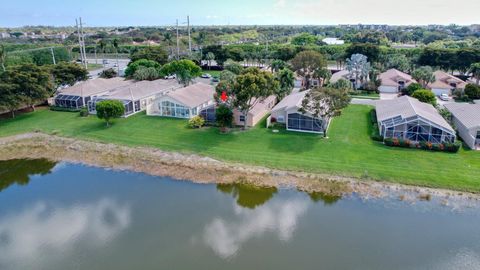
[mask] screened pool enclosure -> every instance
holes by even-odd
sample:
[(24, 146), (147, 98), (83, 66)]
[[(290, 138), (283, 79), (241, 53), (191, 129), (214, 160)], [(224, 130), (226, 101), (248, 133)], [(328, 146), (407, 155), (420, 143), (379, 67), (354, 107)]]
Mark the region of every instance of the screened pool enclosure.
[(317, 132), (319, 133), (323, 132), (323, 126), (322, 128), (323, 123), (322, 119), (320, 119), (297, 113), (292, 113), (287, 115), (287, 130), (299, 131), (308, 132)]
[[(54, 98), (55, 106), (64, 108), (75, 109), (79, 109), (83, 107), (84, 106), (84, 102), (81, 96), (71, 95), (59, 95)], [(87, 103), (90, 99), (90, 97), (86, 97), (85, 99), (85, 103)]]
[(455, 140), (456, 136), (454, 132), (446, 129), (430, 121), (419, 116), (412, 117), (403, 119), (400, 115), (383, 121), (379, 122), (379, 126), (381, 134), (384, 138), (394, 138), (407, 139), (416, 142), (426, 141), (434, 143), (446, 143), (444, 142), (453, 143)]
[[(138, 112), (141, 111), (140, 101), (136, 101), (134, 102), (130, 100), (120, 100), (118, 101), (122, 102), (125, 108), (125, 112), (124, 116), (126, 117)], [(101, 101), (108, 100), (110, 99), (100, 98), (94, 98), (87, 103), (87, 107), (90, 114), (96, 114), (96, 104)]]

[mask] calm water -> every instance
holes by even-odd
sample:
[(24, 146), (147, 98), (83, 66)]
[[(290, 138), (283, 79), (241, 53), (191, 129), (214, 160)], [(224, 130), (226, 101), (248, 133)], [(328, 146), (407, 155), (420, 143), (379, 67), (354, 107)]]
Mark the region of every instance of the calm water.
[(64, 163), (57, 164), (43, 160), (13, 160), (0, 163), (0, 269), (90, 269), (298, 269), (480, 269), (480, 211), (476, 208), (467, 208), (460, 211), (429, 202), (421, 202), (413, 205), (395, 200), (374, 200), (364, 201), (354, 196), (344, 199), (316, 194), (308, 194), (294, 190), (260, 189), (251, 186), (231, 185), (204, 185), (135, 173), (121, 172)]

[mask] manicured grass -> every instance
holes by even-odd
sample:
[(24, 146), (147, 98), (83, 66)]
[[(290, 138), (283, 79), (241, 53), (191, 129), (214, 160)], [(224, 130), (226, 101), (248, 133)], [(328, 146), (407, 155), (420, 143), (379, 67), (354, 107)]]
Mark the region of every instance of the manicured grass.
[(102, 64), (88, 63), (87, 66), (87, 70), (90, 71), (99, 69), (103, 67), (103, 65)]
[(202, 70), (202, 73), (207, 73), (214, 77), (219, 77), (221, 72), (222, 71), (214, 70), (207, 70), (209, 69), (205, 70), (206, 69)]
[(351, 105), (344, 111), (343, 115), (333, 120), (329, 130), (329, 140), (317, 135), (289, 132), (282, 130), (278, 133), (274, 133), (270, 130), (259, 126), (248, 131), (223, 135), (215, 128), (206, 128), (198, 130), (188, 129), (185, 120), (171, 119), (149, 116), (142, 114), (125, 119), (118, 119), (111, 128), (105, 128), (104, 122), (93, 116), (82, 118), (77, 113), (55, 112), (46, 110), (22, 115), (16, 119), (0, 121), (0, 137), (36, 130), (71, 137), (123, 144), (133, 146), (146, 146), (157, 147), (164, 150), (201, 154), (217, 159), (271, 167), (275, 168), (349, 176), (409, 184), (469, 191), (480, 192), (480, 152), (462, 149), (459, 153), (455, 154), (410, 149), (390, 148), (369, 139), (371, 128), (369, 117), (370, 107), (361, 105)]

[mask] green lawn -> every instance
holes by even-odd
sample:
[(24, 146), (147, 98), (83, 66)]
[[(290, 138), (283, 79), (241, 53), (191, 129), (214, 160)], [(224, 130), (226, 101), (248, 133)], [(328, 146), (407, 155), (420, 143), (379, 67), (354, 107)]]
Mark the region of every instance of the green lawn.
[(208, 70), (202, 70), (202, 73), (207, 73), (211, 75), (211, 76), (218, 77), (220, 76), (221, 71), (215, 70), (210, 70), (206, 69)]
[(351, 105), (344, 111), (343, 115), (333, 120), (329, 132), (329, 139), (323, 139), (321, 136), (283, 131), (276, 133), (262, 127), (257, 127), (245, 132), (238, 132), (226, 135), (220, 134), (216, 128), (206, 128), (199, 130), (187, 129), (185, 120), (171, 119), (149, 116), (143, 114), (124, 119), (118, 119), (112, 127), (106, 129), (103, 122), (95, 117), (80, 118), (77, 113), (56, 112), (45, 110), (19, 116), (17, 119), (0, 121), (0, 137), (36, 130), (72, 137), (136, 146), (140, 145), (156, 147), (166, 150), (200, 154), (223, 160), (239, 162), (276, 168), (350, 176), (402, 183), (480, 192), (480, 153), (463, 149), (457, 154), (424, 151), (412, 149), (390, 148), (370, 140), (369, 136), (371, 127), (369, 119), (370, 107), (361, 105)]
[(102, 64), (88, 63), (87, 66), (88, 67), (87, 70), (89, 71), (98, 70), (96, 69), (100, 69), (104, 66)]

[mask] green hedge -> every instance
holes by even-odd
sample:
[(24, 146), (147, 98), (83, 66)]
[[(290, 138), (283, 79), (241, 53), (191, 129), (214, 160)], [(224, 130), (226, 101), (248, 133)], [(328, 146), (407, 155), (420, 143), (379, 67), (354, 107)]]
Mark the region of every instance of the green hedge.
[(50, 110), (55, 111), (72, 112), (80, 112), (81, 109), (77, 109), (69, 108), (54, 106), (50, 106)]
[(454, 153), (458, 152), (462, 144), (458, 141), (453, 143), (441, 143), (439, 144), (430, 142), (422, 141), (418, 143), (413, 142), (409, 140), (404, 139), (392, 138), (384, 138), (384, 144), (388, 146), (395, 147), (410, 148), (414, 148), (426, 150), (446, 152)]

